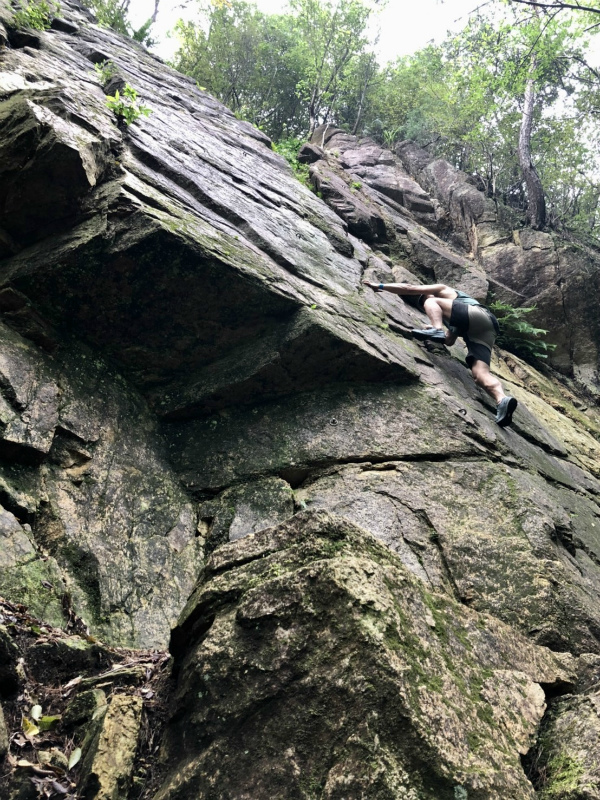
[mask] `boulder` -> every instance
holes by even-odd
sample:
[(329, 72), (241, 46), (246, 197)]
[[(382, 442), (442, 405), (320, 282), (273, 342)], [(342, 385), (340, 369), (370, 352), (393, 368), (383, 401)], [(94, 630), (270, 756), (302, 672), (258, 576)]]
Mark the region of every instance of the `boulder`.
[(532, 798), (536, 795), (522, 768), (519, 756), (529, 751), (546, 704), (542, 685), (571, 686), (569, 673), (551, 652), (535, 645), (494, 619), (471, 611), (443, 595), (429, 593), (422, 582), (412, 577), (393, 553), (356, 526), (329, 514), (307, 512), (280, 526), (224, 546), (215, 551), (172, 636), (179, 678), (175, 714), (167, 729), (163, 756), (169, 771), (156, 800), (225, 796), (324, 798), (394, 797), (453, 798), (459, 789), (472, 798)]

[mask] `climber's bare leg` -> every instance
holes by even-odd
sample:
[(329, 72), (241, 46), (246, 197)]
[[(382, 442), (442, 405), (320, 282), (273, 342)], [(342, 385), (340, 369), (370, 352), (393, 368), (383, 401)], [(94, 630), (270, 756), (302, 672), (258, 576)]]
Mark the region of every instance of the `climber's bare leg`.
[(424, 302), (423, 307), (427, 315), (432, 326), (438, 329), (443, 329), (443, 320), (449, 320), (451, 315), (453, 300), (429, 296)]
[(494, 399), (497, 405), (506, 396), (501, 383), (498, 378), (491, 374), (489, 366), (483, 361), (479, 360), (475, 360), (471, 366), (471, 372), (476, 384), (482, 388)]

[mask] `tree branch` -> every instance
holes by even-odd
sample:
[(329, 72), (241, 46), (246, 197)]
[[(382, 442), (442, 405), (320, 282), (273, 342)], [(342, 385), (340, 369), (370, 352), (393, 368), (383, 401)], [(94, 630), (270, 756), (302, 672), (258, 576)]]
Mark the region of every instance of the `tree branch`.
[(568, 9), (591, 12), (592, 13), (600, 14), (600, 8), (596, 8), (558, 1), (556, 2), (542, 2), (538, 0), (509, 0), (513, 3), (518, 3), (530, 6), (541, 8), (548, 10), (561, 10)]

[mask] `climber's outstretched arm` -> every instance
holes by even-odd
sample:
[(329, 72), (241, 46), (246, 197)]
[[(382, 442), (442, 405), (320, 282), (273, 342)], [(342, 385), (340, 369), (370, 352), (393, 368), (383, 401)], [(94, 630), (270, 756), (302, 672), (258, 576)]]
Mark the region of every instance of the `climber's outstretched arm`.
[(365, 280), (363, 284), (376, 291), (386, 291), (400, 295), (425, 295), (449, 299), (456, 299), (456, 293), (452, 288), (444, 284), (422, 285), (416, 285), (405, 283), (379, 283)]

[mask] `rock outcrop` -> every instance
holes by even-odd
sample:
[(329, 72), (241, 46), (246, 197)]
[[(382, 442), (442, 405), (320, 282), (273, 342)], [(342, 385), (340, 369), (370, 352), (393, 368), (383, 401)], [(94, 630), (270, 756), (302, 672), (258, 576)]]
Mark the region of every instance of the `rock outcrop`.
[(511, 226), (508, 211), (487, 198), (470, 181), (468, 176), (455, 169), (446, 161), (432, 158), (408, 141), (396, 146), (396, 151), (406, 169), (441, 205), (450, 219), (453, 237), (470, 247), (484, 269), (495, 297), (517, 306), (535, 306), (534, 320), (549, 332), (547, 340), (557, 348), (549, 355), (552, 365), (565, 374), (572, 375), (589, 391), (598, 397), (599, 377), (598, 368), (600, 335), (595, 300), (598, 295), (598, 267), (600, 256), (598, 249), (545, 232)]
[[(102, 28), (75, 2), (64, 2), (49, 31), (20, 31), (5, 0), (0, 4), (0, 229), (0, 593), (69, 632), (69, 675), (54, 671), (55, 681), (73, 680), (109, 647), (163, 648), (184, 606), (172, 640), (178, 684), (163, 748), (157, 798), (479, 798), (526, 799), (560, 786), (564, 800), (584, 797), (600, 762), (594, 718), (600, 636), (600, 415), (589, 395), (597, 392), (599, 330), (579, 323), (591, 309), (589, 258), (552, 234), (507, 228), (501, 212), (464, 175), (405, 142), (393, 152), (335, 129), (321, 128), (303, 151), (317, 195), (297, 180), (265, 136), (136, 44)], [(491, 291), (517, 304), (536, 302), (538, 318), (558, 346), (549, 369), (537, 370), (514, 356), (496, 350), (492, 367), (520, 403), (511, 429), (495, 426), (491, 401), (473, 384), (460, 343), (448, 350), (417, 344), (409, 333), (424, 315), (398, 299), (363, 289), (362, 279), (447, 282), (484, 300)], [(85, 798), (128, 796), (141, 702), (101, 696), (92, 675), (82, 679), (82, 703), (67, 713), (104, 719), (83, 761)], [(129, 82), (152, 113), (127, 127), (107, 108), (105, 93)], [(0, 676), (8, 681), (11, 721), (18, 717), (13, 693), (23, 684), (15, 633), (0, 634)], [(102, 737), (115, 727), (129, 730), (120, 760), (107, 769), (111, 753)], [(48, 653), (41, 642), (20, 657), (40, 682)], [(569, 731), (578, 709), (585, 718), (585, 754)], [(103, 87), (93, 64), (113, 63), (113, 82)], [(77, 635), (105, 640), (97, 651), (72, 644)], [(564, 763), (579, 765), (561, 784)]]
[(564, 661), (490, 617), (477, 614), (442, 595), (431, 594), (390, 551), (355, 526), (324, 512), (303, 512), (288, 523), (219, 549), (207, 562), (205, 582), (196, 590), (172, 635), (175, 655), (180, 657), (176, 719), (166, 733), (165, 756), (172, 768), (156, 800), (206, 797), (369, 798), (453, 798), (461, 788), (469, 798), (535, 797), (518, 757), (528, 751), (546, 706), (543, 685), (568, 687), (571, 679)]

